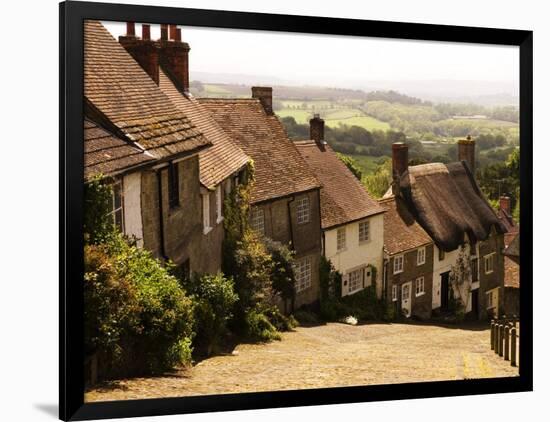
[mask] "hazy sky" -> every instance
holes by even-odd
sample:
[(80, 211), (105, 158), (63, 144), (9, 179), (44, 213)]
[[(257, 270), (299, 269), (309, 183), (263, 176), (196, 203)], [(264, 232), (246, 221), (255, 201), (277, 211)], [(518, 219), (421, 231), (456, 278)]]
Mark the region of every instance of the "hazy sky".
[[(190, 60), (191, 80), (194, 72), (223, 73), (273, 77), (273, 84), (290, 83), (361, 88), (375, 81), (420, 81), (424, 80), (491, 81), (497, 86), (512, 86), (515, 90), (519, 83), (519, 51), (518, 47), (401, 40), (340, 36), (295, 34), (272, 32), (199, 28), (182, 26), (182, 39), (191, 45)], [(125, 23), (103, 22), (116, 38), (125, 33)], [(160, 25), (152, 25), (152, 39), (160, 38)], [(136, 24), (136, 34), (141, 35), (141, 25)]]

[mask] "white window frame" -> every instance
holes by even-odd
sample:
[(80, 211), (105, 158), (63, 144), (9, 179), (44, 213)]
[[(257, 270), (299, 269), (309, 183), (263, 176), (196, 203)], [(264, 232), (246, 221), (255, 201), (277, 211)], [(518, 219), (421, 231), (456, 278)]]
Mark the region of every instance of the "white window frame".
[(496, 253), (494, 253), (494, 252), (484, 256), (484, 270), (485, 274), (490, 274), (494, 272), (494, 260)]
[(359, 222), (358, 226), (359, 234), (359, 242), (360, 244), (369, 242), (370, 240), (370, 220), (366, 220), (364, 221)]
[(306, 257), (295, 261), (293, 265), (295, 280), (295, 292), (299, 293), (311, 287), (312, 283), (311, 258), (310, 257)]
[[(120, 229), (121, 233), (125, 233), (125, 229), (124, 202), (124, 195), (122, 179), (118, 179), (111, 185), (111, 207), (112, 211), (109, 213), (112, 217), (113, 225)], [(115, 209), (115, 191), (118, 191), (120, 196), (120, 206)], [(121, 223), (119, 227), (116, 220), (116, 216), (119, 211), (120, 215)]]
[(203, 234), (207, 234), (212, 230), (212, 226), (210, 224), (210, 194), (211, 193), (207, 192), (202, 194), (202, 207), (203, 229)]
[[(360, 290), (362, 290), (363, 286), (363, 282), (364, 268), (359, 269), (348, 272), (348, 292), (350, 293), (354, 293)], [(353, 287), (353, 283), (357, 284), (355, 285), (357, 286)]]
[(419, 276), (421, 277), (416, 278), (415, 283), (415, 296), (417, 297), (421, 296), (425, 294), (425, 280), (424, 276)]
[(392, 302), (397, 302), (398, 300), (398, 285), (394, 284), (393, 286), (392, 284)]
[(490, 290), (492, 291), (487, 292), (487, 304), (486, 308), (489, 309), (490, 309), (495, 307), (493, 303), (494, 301), (494, 291)]
[(344, 226), (339, 228), (338, 228), (336, 233), (337, 241), (337, 251), (340, 252), (345, 250), (346, 248), (346, 227)]
[(417, 251), (417, 266), (424, 265), (426, 262), (426, 247), (424, 246), (425, 247), (420, 247)]
[(223, 200), (222, 187), (220, 183), (216, 188), (216, 223), (219, 224), (224, 220), (223, 213)]
[(403, 272), (404, 270), (404, 255), (403, 254), (394, 256), (393, 267), (393, 274), (398, 274)]
[(309, 196), (303, 196), (297, 200), (296, 208), (297, 222), (299, 224), (305, 224), (310, 222), (310, 211)]
[(264, 209), (259, 207), (252, 207), (251, 215), (250, 226), (253, 230), (262, 235), (265, 235), (265, 216)]

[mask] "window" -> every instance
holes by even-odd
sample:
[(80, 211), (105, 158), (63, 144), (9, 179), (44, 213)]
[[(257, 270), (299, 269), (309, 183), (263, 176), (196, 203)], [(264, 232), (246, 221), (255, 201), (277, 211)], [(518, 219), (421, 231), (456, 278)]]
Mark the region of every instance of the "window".
[(170, 209), (179, 206), (179, 185), (178, 164), (170, 162), (168, 168), (168, 180), (169, 184), (168, 189), (169, 205)]
[(295, 289), (296, 293), (303, 291), (311, 286), (311, 258), (307, 257), (300, 260), (295, 261), (294, 265), (295, 285)]
[(123, 233), (124, 231), (123, 204), (122, 183), (119, 179), (113, 184), (112, 189), (112, 211), (111, 213), (113, 220), (114, 225)]
[(393, 273), (395, 274), (403, 272), (404, 256), (402, 255), (398, 255), (394, 257), (393, 266)]
[(255, 207), (252, 209), (251, 222), (251, 228), (255, 231), (260, 234), (265, 234), (264, 215), (264, 210), (261, 208)]
[(208, 192), (204, 194), (202, 194), (202, 203), (203, 225), (203, 233), (206, 234), (210, 232), (212, 228), (210, 224), (210, 196)]
[(392, 285), (392, 301), (394, 301), (394, 302), (398, 300), (398, 286), (396, 285)]
[(364, 221), (359, 223), (359, 242), (368, 242), (370, 239), (370, 225), (369, 221)]
[(415, 292), (416, 296), (419, 296), (424, 294), (425, 292), (425, 281), (423, 275), (422, 277), (418, 277), (415, 282)]
[(472, 278), (472, 282), (477, 282), (479, 278), (478, 275), (478, 266), (479, 262), (478, 258), (475, 258), (471, 260), (471, 268)]
[(421, 265), (425, 264), (426, 260), (426, 247), (422, 247), (417, 250), (417, 265)]
[(298, 198), (297, 205), (297, 223), (300, 224), (308, 223), (310, 220), (309, 199), (310, 198), (306, 196), (299, 199)]
[(358, 269), (360, 270), (351, 271), (349, 274), (349, 293), (354, 292), (361, 289), (363, 287), (362, 278), (363, 273), (363, 269)]
[(222, 209), (223, 201), (223, 197), (221, 184), (216, 187), (216, 213), (217, 221), (216, 219), (217, 224), (218, 224), (223, 221), (223, 213)]
[(494, 259), (495, 253), (491, 253), (491, 254), (485, 256), (484, 258), (484, 262), (485, 274), (489, 274), (493, 272), (494, 268), (493, 266), (494, 264)]
[(441, 261), (445, 259), (445, 252), (443, 250), (439, 249), (438, 250), (438, 257), (439, 261)]
[(343, 227), (337, 229), (337, 251), (341, 251), (345, 249), (346, 247), (346, 229), (347, 228)]

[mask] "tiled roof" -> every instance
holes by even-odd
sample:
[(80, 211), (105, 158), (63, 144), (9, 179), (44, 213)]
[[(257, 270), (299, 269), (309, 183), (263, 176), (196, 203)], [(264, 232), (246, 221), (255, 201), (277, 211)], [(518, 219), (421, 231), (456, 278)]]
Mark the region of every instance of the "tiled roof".
[(337, 156), (328, 144), (320, 146), (313, 140), (295, 142), (296, 147), (306, 162), (310, 166), (322, 185), (321, 194), (321, 212), (322, 228), (325, 229), (358, 220), (385, 211), (375, 200), (371, 198), (366, 190), (359, 181), (341, 160)]
[(401, 198), (390, 197), (379, 200), (380, 205), (387, 211), (384, 215), (384, 248), (387, 253), (392, 255), (404, 252), (428, 244), (432, 243), (431, 238), (417, 222), (408, 210), (406, 205)]
[(471, 242), (487, 239), (493, 227), (502, 234), (505, 230), (496, 214), (488, 203), (465, 162), (455, 162), (447, 164), (434, 163), (412, 166), (400, 177), (400, 192), (411, 212), (419, 223), (431, 237), (440, 249), (448, 252), (455, 249), (464, 242), (464, 235), (467, 234)]
[(85, 20), (84, 25), (84, 90), (85, 98), (92, 108), (116, 128), (116, 133), (138, 144), (158, 158), (196, 150), (210, 144), (184, 114), (177, 110), (168, 98), (123, 47), (115, 40), (101, 23), (97, 21)]
[(506, 233), (512, 233), (517, 234), (519, 231), (519, 227), (515, 222), (513, 218), (509, 213), (504, 210), (500, 208), (498, 209), (497, 215), (502, 223), (506, 230)]
[(519, 258), (520, 256), (520, 235), (518, 232), (508, 244), (507, 242), (504, 252), (505, 255), (520, 259)]
[(320, 183), (298, 152), (292, 141), (290, 141), (282, 125), (276, 116), (267, 114), (258, 99), (220, 99), (202, 98), (198, 100), (209, 110), (216, 121), (231, 137), (245, 153), (253, 159), (255, 167), (255, 181), (250, 200), (255, 203), (306, 191), (320, 187)]
[(161, 90), (167, 95), (177, 108), (185, 114), (191, 121), (205, 136), (212, 144), (212, 146), (200, 152), (199, 156), (200, 168), (200, 180), (203, 185), (208, 188), (212, 188), (231, 175), (242, 168), (250, 158), (231, 139), (227, 133), (221, 128), (213, 118), (208, 110), (193, 97), (182, 94), (177, 88), (166, 73), (161, 69), (159, 73), (160, 85)]
[(519, 265), (507, 256), (504, 256), (504, 286), (507, 287), (520, 288), (520, 269)]
[(107, 176), (111, 176), (132, 168), (155, 161), (154, 157), (128, 142), (113, 135), (90, 120), (85, 119), (84, 124), (84, 175), (86, 180), (95, 175), (100, 174)]

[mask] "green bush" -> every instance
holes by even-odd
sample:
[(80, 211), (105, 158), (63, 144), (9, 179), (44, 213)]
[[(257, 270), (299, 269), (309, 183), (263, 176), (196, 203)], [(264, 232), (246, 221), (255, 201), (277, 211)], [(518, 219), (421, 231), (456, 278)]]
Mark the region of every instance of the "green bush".
[(184, 285), (187, 291), (192, 295), (192, 299), (195, 303), (194, 310), (195, 328), (196, 336), (194, 340), (194, 344), (199, 351), (208, 355), (216, 351), (220, 340), (227, 332), (227, 322), (232, 316), (232, 312), (235, 304), (238, 300), (238, 297), (234, 290), (234, 284), (232, 278), (226, 278), (222, 273), (215, 275), (205, 275), (201, 277), (194, 277)]
[(83, 230), (85, 243), (94, 244), (105, 242), (109, 239), (114, 232), (115, 228), (112, 217), (109, 213), (112, 211), (112, 186), (100, 175), (98, 175), (84, 185), (84, 199)]
[(114, 234), (106, 244), (87, 245), (85, 249), (85, 283), (84, 287), (85, 309), (85, 342), (87, 353), (98, 353), (104, 377), (116, 377), (160, 372), (179, 364), (189, 363), (189, 342), (193, 335), (193, 307), (190, 299), (166, 267), (164, 266), (147, 251), (136, 247), (120, 234)]
[(282, 332), (287, 331), (292, 331), (298, 324), (298, 322), (292, 315), (287, 317), (280, 312), (279, 308), (275, 306), (271, 306), (261, 312), (267, 317), (270, 322), (277, 330)]
[(266, 315), (257, 309), (250, 309), (245, 315), (245, 328), (246, 336), (249, 341), (255, 341), (266, 342), (274, 340), (280, 340), (281, 337), (275, 326), (271, 323)]

